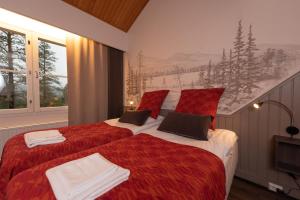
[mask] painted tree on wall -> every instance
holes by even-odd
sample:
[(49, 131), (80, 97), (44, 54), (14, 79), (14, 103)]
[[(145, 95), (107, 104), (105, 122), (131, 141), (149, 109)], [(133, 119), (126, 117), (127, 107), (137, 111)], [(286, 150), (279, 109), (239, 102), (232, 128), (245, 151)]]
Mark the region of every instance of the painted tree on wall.
[(198, 81), (196, 82), (198, 86), (199, 85), (204, 85), (205, 81), (205, 68), (202, 66), (199, 67), (198, 77)]
[(127, 87), (127, 93), (129, 96), (133, 96), (138, 94), (139, 90), (138, 92), (138, 83), (137, 72), (133, 71), (135, 70), (131, 68), (133, 67), (129, 67), (127, 77), (126, 83)]
[(211, 60), (209, 60), (207, 68), (207, 74), (205, 80), (205, 87), (208, 88), (212, 87), (212, 80), (213, 82), (212, 75), (212, 64)]
[(256, 84), (256, 80), (257, 82), (260, 78), (260, 72), (259, 68), (260, 68), (258, 64), (257, 59), (255, 56), (255, 52), (258, 50), (255, 43), (255, 38), (253, 37), (252, 30), (252, 25), (250, 25), (249, 28), (248, 38), (247, 45), (245, 50), (246, 60), (245, 66), (247, 70), (245, 72), (242, 76), (242, 80), (243, 79), (245, 83), (243, 88), (243, 92), (248, 94), (248, 96), (250, 96), (252, 92), (252, 89), (255, 89), (259, 87)]
[(226, 87), (226, 77), (228, 74), (228, 65), (226, 56), (226, 52), (225, 49), (223, 49), (221, 61), (215, 65), (214, 70), (214, 75), (215, 85), (219, 86), (220, 87)]
[(245, 53), (245, 44), (243, 40), (243, 35), (242, 24), (241, 19), (238, 23), (238, 27), (237, 34), (235, 38), (233, 50), (233, 79), (232, 86), (234, 94), (234, 101), (239, 101), (239, 99), (237, 97), (240, 91), (241, 85), (241, 75), (245, 61), (244, 59)]
[[(176, 63), (178, 59), (176, 60), (166, 68), (160, 66), (166, 66), (167, 59), (163, 60), (161, 65), (152, 68), (143, 74), (147, 84), (146, 88), (153, 90), (157, 89), (161, 89), (161, 87), (178, 89), (199, 88), (224, 87), (225, 91), (221, 99), (219, 110), (222, 112), (229, 112), (240, 105), (256, 97), (258, 93), (264, 89), (262, 84), (266, 81), (271, 82), (284, 76), (287, 70), (290, 65), (295, 65), (297, 58), (292, 54), (284, 49), (272, 48), (267, 45), (257, 45), (252, 25), (250, 25), (245, 34), (241, 19), (237, 25), (237, 30), (234, 39), (232, 48), (220, 50), (220, 58), (213, 58), (208, 54), (191, 54), (191, 57), (184, 52), (180, 58), (180, 65)], [(200, 55), (200, 64), (195, 63), (195, 55)], [(204, 56), (207, 56), (207, 64), (202, 62)], [(186, 67), (182, 58), (188, 59)], [(140, 54), (138, 58), (145, 57)]]
[(181, 73), (182, 73), (179, 66), (176, 65), (174, 68), (175, 68), (176, 80), (177, 78), (179, 88), (182, 89), (183, 87), (181, 80)]

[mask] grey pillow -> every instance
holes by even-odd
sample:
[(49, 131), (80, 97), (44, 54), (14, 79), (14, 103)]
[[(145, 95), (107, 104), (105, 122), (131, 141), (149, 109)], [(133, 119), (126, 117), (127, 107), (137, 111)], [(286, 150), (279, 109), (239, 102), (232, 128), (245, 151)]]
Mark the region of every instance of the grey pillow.
[(204, 116), (191, 114), (175, 112), (170, 112), (165, 118), (160, 125), (158, 129), (158, 130), (183, 136), (199, 140), (208, 140), (207, 137), (208, 130), (210, 126), (212, 121), (212, 117), (210, 116)]
[(120, 117), (119, 122), (128, 123), (133, 124), (138, 126), (142, 126), (146, 121), (150, 115), (151, 113), (152, 112), (148, 110), (145, 110), (141, 111), (132, 111), (126, 112)]

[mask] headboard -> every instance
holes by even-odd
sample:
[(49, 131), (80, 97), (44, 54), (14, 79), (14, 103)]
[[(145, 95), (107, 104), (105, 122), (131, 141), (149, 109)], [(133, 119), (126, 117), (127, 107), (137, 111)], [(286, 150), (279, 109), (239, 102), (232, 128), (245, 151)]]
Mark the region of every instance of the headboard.
[(161, 109), (160, 114), (162, 116), (166, 117), (168, 113), (173, 111), (175, 110), (165, 109)]

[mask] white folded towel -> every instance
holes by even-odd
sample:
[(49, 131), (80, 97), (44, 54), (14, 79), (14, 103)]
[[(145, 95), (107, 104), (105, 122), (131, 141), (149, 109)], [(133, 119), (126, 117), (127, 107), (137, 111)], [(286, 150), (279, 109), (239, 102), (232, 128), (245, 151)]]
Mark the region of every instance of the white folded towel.
[(45, 131), (39, 131), (31, 132), (24, 134), (24, 139), (27, 146), (27, 147), (31, 148), (39, 145), (43, 145), (50, 144), (59, 143), (64, 141), (67, 139), (57, 130), (47, 130)]
[(46, 175), (54, 192), (55, 196), (58, 200), (71, 200), (94, 199), (100, 196), (128, 179), (130, 171), (110, 162), (98, 153), (96, 153), (89, 156), (79, 159), (71, 161), (47, 170)]

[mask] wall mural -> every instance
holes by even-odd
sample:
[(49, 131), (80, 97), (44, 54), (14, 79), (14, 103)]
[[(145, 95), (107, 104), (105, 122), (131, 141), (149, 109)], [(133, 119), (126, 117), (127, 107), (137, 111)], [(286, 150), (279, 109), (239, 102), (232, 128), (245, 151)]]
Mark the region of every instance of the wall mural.
[(125, 102), (132, 100), (138, 103), (143, 92), (161, 89), (170, 89), (171, 91), (162, 108), (170, 109), (174, 109), (178, 101), (181, 89), (198, 88), (225, 87), (225, 91), (220, 102), (218, 110), (218, 114), (231, 114), (280, 83), (300, 70), (299, 59), (300, 61), (300, 45), (296, 45), (256, 44), (254, 26), (250, 25), (245, 28), (241, 20), (238, 23), (232, 47), (231, 49), (222, 49), (220, 46), (220, 54), (207, 54), (202, 52), (188, 53), (177, 53), (168, 58), (163, 58), (147, 57), (141, 50), (137, 57), (137, 66), (131, 66), (130, 62), (125, 70), (126, 86), (126, 91)]

